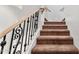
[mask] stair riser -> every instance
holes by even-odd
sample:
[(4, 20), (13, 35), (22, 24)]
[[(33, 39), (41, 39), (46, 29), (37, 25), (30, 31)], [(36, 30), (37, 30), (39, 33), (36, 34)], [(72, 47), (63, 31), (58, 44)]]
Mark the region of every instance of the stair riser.
[(54, 36), (58, 35), (61, 36), (59, 35), (63, 36), (67, 35), (68, 37), (70, 35), (69, 31), (61, 32), (49, 31), (41, 31), (40, 35), (49, 35), (47, 36), (54, 35), (52, 36), (56, 35)]
[(43, 26), (43, 29), (67, 29), (67, 26)]
[(37, 40), (37, 44), (73, 44), (73, 40)]
[(44, 24), (67, 24), (64, 22), (44, 22)]
[(61, 52), (30, 52), (33, 54), (78, 54), (78, 52), (74, 51), (66, 52), (68, 51), (64, 52), (60, 51)]

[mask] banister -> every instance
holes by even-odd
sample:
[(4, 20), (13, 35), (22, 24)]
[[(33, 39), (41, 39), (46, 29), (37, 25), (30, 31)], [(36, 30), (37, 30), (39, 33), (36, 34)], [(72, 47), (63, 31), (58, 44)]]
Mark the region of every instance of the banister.
[(32, 11), (27, 11), (27, 12), (23, 14), (24, 15), (20, 17), (15, 21), (11, 23), (13, 24), (11, 24), (5, 29), (1, 32), (0, 33), (0, 40), (1, 38), (0, 45), (0, 54), (8, 53), (9, 54), (20, 54), (28, 52), (27, 49), (28, 48), (33, 46), (30, 45), (34, 45), (35, 40), (36, 42), (37, 35), (39, 34), (39, 30), (40, 31), (42, 26), (44, 22), (44, 13), (46, 12), (46, 8), (36, 8), (34, 9), (30, 10)]
[(31, 12), (26, 15), (22, 17), (17, 19), (18, 21), (13, 22), (12, 24), (1, 32), (0, 33), (0, 38), (1, 38), (11, 31), (12, 29), (13, 31), (13, 27), (14, 28), (25, 20), (27, 20), (28, 17), (35, 13), (35, 12), (40, 10), (40, 8), (35, 9), (37, 10), (32, 10)]

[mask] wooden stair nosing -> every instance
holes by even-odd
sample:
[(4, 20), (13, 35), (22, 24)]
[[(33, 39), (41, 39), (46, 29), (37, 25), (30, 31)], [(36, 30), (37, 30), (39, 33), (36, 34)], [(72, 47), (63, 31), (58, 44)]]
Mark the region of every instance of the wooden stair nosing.
[(73, 44), (73, 38), (68, 36), (63, 36), (65, 37), (61, 36), (54, 36), (56, 37), (52, 36), (54, 37), (50, 36), (41, 36), (37, 38), (37, 44)]

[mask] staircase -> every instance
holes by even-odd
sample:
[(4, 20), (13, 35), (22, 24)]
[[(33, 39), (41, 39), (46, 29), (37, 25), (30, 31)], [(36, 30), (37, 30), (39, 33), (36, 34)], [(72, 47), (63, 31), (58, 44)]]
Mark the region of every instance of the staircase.
[(60, 21), (55, 22), (57, 21), (52, 22), (48, 21), (45, 21), (43, 27), (44, 28), (40, 31), (40, 35), (37, 39), (37, 45), (33, 48), (31, 53), (34, 54), (78, 54), (79, 53), (78, 50), (74, 45), (73, 39), (70, 35), (70, 32), (67, 28), (66, 22), (64, 21), (58, 22)]

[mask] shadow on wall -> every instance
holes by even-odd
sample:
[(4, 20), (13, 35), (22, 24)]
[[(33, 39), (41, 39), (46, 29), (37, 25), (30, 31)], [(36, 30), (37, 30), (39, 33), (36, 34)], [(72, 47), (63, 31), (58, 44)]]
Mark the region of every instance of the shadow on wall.
[(50, 5), (46, 6), (49, 7), (47, 8), (51, 10), (51, 12), (46, 12), (49, 13), (45, 16), (50, 20), (62, 20), (64, 18), (64, 14), (63, 13), (64, 9), (63, 5)]

